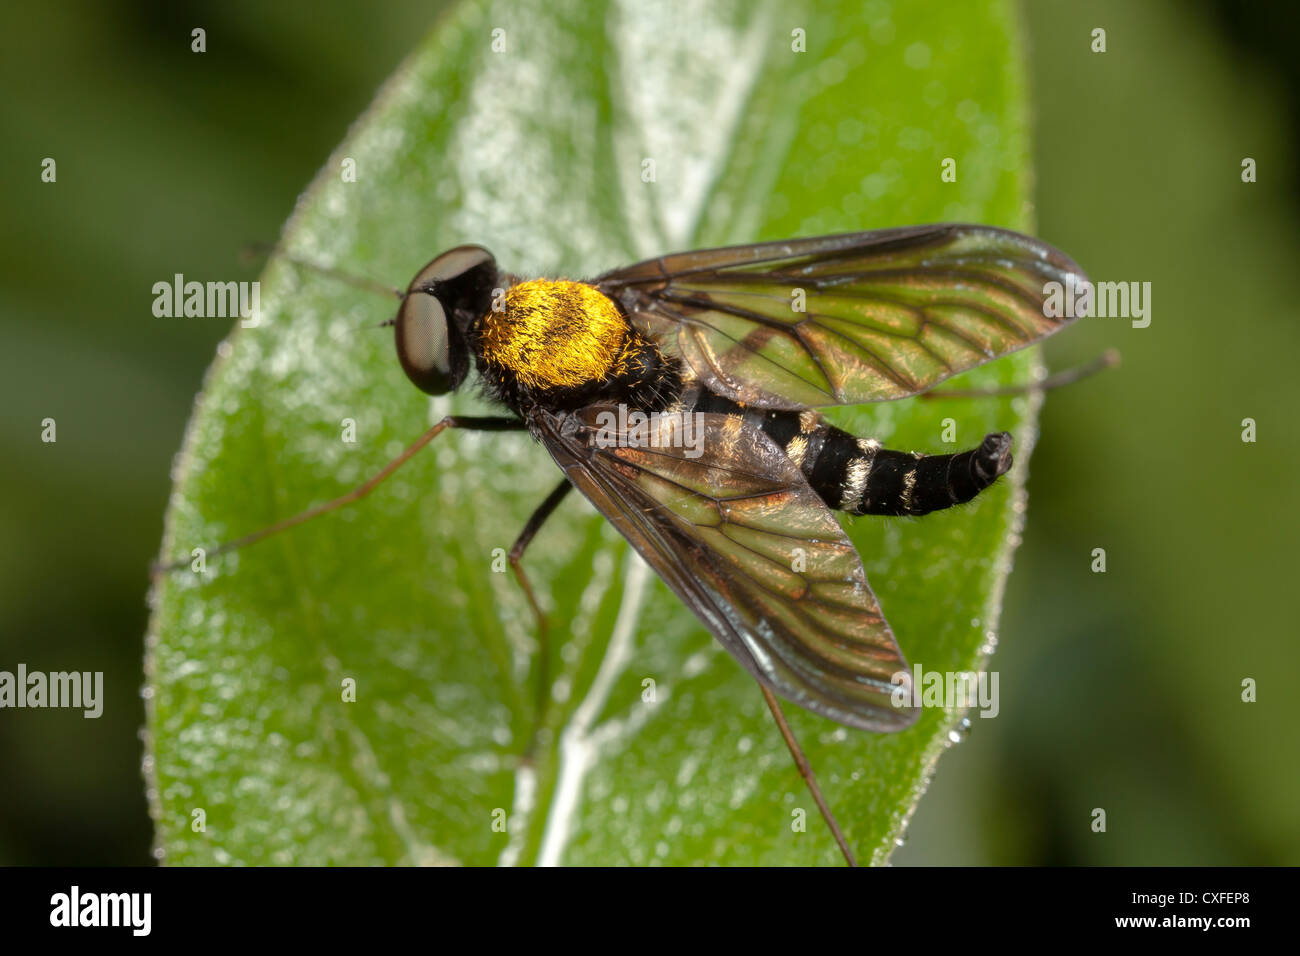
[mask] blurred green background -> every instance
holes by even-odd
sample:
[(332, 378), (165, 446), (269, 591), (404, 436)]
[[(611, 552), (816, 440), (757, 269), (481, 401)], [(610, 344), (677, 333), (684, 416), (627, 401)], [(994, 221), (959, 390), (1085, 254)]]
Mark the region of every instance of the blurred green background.
[[(1298, 513), (1289, 496), (1300, 468), (1294, 369), (1300, 314), (1288, 286), (1300, 255), (1295, 154), (1300, 80), (1286, 33), (1287, 3), (1145, 2), (1030, 2), (1024, 7), (1035, 124), (1039, 229), (1100, 279), (1151, 281), (1154, 320), (1145, 330), (1119, 320), (1087, 320), (1048, 345), (1049, 364), (1063, 368), (1118, 346), (1124, 367), (1048, 398), (1032, 463), (1028, 527), (1009, 586), (994, 669), (1000, 672), (1000, 717), (981, 721), (941, 762), (896, 864), (1300, 863), (1300, 730), (1291, 683), (1300, 673), (1295, 618), (1281, 594), (1294, 576)], [(0, 251), (0, 441), (0, 668), (104, 670), (108, 705), (96, 722), (69, 711), (0, 711), (0, 863), (148, 863), (151, 831), (139, 772), (145, 571), (158, 546), (172, 456), (225, 321), (159, 321), (150, 314), (152, 284), (171, 275), (254, 279), (237, 252), (250, 239), (275, 239), (297, 196), (380, 84), (434, 21), (440, 3), (160, 3), (54, 3), (0, 13), (3, 151)], [(210, 48), (200, 61), (189, 53), (189, 31), (205, 26)], [(58, 186), (39, 182), (40, 160), (58, 159)], [(58, 420), (58, 444), (38, 440), (43, 418)], [(1241, 183), (1242, 158), (1258, 161), (1258, 183)], [(1108, 573), (1090, 573), (1093, 548), (1106, 548)], [(1258, 681), (1258, 703), (1241, 703), (1241, 680)], [(1107, 53), (1089, 52), (1093, 28), (1107, 30)], [(1239, 440), (1245, 417), (1258, 421), (1258, 443)], [(1089, 828), (1095, 807), (1107, 809), (1107, 833)]]

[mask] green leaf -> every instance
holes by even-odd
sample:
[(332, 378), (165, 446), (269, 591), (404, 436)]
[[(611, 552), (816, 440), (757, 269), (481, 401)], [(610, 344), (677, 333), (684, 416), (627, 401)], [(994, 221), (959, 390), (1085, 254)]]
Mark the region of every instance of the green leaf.
[[(443, 434), (364, 502), (158, 584), (149, 642), (149, 770), (160, 857), (183, 863), (836, 863), (840, 858), (771, 721), (755, 684), (585, 502), (572, 495), (538, 537), (524, 562), (552, 621), (554, 690), (534, 767), (519, 765), (533, 722), (534, 627), (525, 601), (500, 558), (560, 474), (528, 435)], [(399, 286), (443, 248), (478, 241), (516, 273), (581, 276), (675, 249), (945, 220), (1027, 227), (1027, 139), (1017, 25), (1005, 0), (953, 4), (938, 18), (907, 2), (677, 4), (531, 2), (456, 7), (394, 77), (305, 194), (282, 239), (297, 254)], [(207, 379), (179, 460), (163, 550), (174, 558), (257, 529), (357, 486), (444, 413), (485, 409), (472, 393), (430, 402), (403, 379), (388, 334), (369, 327), (393, 314), (394, 301), (274, 261), (263, 276), (261, 325), (232, 334)], [(1001, 428), (1017, 437), (1016, 470), (971, 506), (917, 520), (863, 519), (846, 523), (909, 660), (930, 672), (978, 669), (992, 645), (1001, 591), (1023, 511), (1023, 484), (1035, 410), (1030, 399), (897, 403), (837, 411), (838, 423), (897, 447), (943, 451), (943, 419), (952, 418), (962, 448)], [(962, 714), (931, 708), (913, 730), (892, 736), (851, 731), (789, 706), (790, 719), (860, 859), (884, 862)], [(1025, 380), (1038, 358), (1026, 351), (964, 377), (962, 384)], [(940, 181), (943, 158), (956, 159), (957, 182)], [(343, 160), (355, 160), (356, 182), (343, 182)], [(356, 422), (356, 442), (342, 440), (345, 419)]]

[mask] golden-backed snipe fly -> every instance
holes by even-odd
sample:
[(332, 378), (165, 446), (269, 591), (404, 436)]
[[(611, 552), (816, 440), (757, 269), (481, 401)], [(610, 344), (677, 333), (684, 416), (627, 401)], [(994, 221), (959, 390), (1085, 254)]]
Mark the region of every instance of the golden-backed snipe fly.
[[(933, 456), (891, 450), (823, 422), (815, 408), (892, 400), (923, 393), (946, 378), (1031, 344), (1067, 323), (1044, 308), (1045, 286), (1084, 282), (1080, 269), (1060, 251), (1025, 235), (983, 226), (936, 224), (665, 255), (582, 282), (521, 278), (501, 271), (489, 250), (470, 244), (441, 254), (418, 272), (403, 294), (394, 325), (398, 360), (413, 385), (434, 396), (459, 389), (473, 368), (503, 416), (443, 418), (371, 480), (353, 492), (215, 550), (238, 548), (362, 497), (445, 429), (528, 430), (554, 458), (564, 477), (529, 519), (509, 557), (545, 635), (545, 622), (519, 561), (526, 547), (571, 488), (586, 496), (759, 684), (787, 744), (848, 862), (854, 859), (779, 708), (777, 696), (851, 727), (880, 732), (906, 729), (919, 717), (917, 708), (894, 706), (892, 677), (908, 667), (866, 579), (860, 557), (832, 514), (917, 516), (970, 501), (1007, 471), (1012, 462), (1010, 434), (989, 434), (975, 449)], [(546, 673), (538, 674), (540, 694), (549, 693)]]

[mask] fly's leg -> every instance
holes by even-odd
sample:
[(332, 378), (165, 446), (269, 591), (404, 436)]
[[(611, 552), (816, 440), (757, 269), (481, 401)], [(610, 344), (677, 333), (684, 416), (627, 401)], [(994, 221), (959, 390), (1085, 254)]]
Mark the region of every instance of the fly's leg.
[(508, 558), (513, 574), (524, 592), (536, 618), (538, 649), (538, 663), (535, 688), (535, 702), (536, 714), (531, 738), (524, 755), (525, 760), (531, 759), (545, 712), (550, 688), (550, 659), (549, 636), (547, 621), (521, 563), (524, 552), (544, 523), (552, 514), (573, 486), (566, 478), (554, 489), (532, 514), (510, 550)]
[(358, 276), (346, 271), (305, 259), (287, 251), (277, 248), (274, 244), (263, 242), (252, 242), (246, 244), (243, 251), (245, 260), (261, 255), (286, 261), (297, 267), (343, 283), (388, 297), (394, 296), (399, 300), (405, 297), (405, 291), (365, 277)]
[(1014, 386), (947, 390), (939, 389), (920, 393), (918, 397), (925, 399), (948, 399), (1013, 396), (1030, 393), (1043, 392), (1066, 386), (1087, 378), (1108, 368), (1117, 367), (1120, 363), (1120, 353), (1114, 349), (1109, 349), (1098, 358), (1086, 364), (1054, 374), (1040, 382)]
[[(207, 556), (213, 556), (241, 549), (363, 498), (367, 495), (443, 431), (452, 428), (493, 432), (522, 430), (526, 427), (521, 420), (503, 416), (447, 416), (429, 429), (375, 476), (346, 494), (240, 538), (222, 544), (207, 552)], [(150, 572), (155, 578), (169, 572), (189, 567), (191, 559), (185, 558), (170, 562), (154, 563)]]
[(766, 686), (760, 683), (760, 688), (789, 750), (801, 775), (839, 847), (849, 867), (857, 867), (855, 858), (830, 808), (821, 792), (812, 769), (793, 734), (776, 697)]

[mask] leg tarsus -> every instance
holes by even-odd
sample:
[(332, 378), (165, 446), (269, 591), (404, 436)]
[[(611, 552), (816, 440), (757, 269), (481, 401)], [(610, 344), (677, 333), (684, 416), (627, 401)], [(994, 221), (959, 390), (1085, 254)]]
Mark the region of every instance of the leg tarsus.
[(550, 686), (550, 662), (549, 633), (546, 618), (522, 565), (522, 557), (527, 547), (545, 522), (555, 510), (573, 486), (564, 478), (533, 513), (508, 553), (508, 560), (516, 580), (521, 587), (533, 611), (537, 623), (538, 663), (535, 691), (536, 716), (532, 735), (524, 754), (524, 760), (530, 760), (535, 749), (537, 737), (545, 712)]
[[(490, 431), (520, 430), (526, 427), (521, 420), (504, 416), (447, 416), (429, 429), (373, 477), (342, 496), (275, 523), (258, 531), (220, 545), (207, 552), (206, 557), (212, 557), (248, 546), (266, 538), (365, 497), (443, 431), (449, 428)], [(150, 576), (156, 579), (165, 573), (189, 567), (192, 559), (187, 558), (167, 563), (153, 563)]]
[(830, 808), (821, 792), (812, 769), (795, 738), (786, 720), (780, 705), (772, 691), (760, 683), (760, 688), (799, 771), (849, 866), (857, 867), (856, 860)]
[(262, 241), (255, 241), (244, 244), (241, 257), (247, 262), (258, 256), (265, 256), (269, 259), (281, 259), (297, 267), (349, 285), (389, 297), (394, 296), (399, 300), (405, 298), (405, 291), (368, 278), (354, 275), (348, 272), (303, 258), (280, 248), (275, 244)]
[(1082, 365), (1053, 374), (1040, 382), (1013, 386), (948, 390), (938, 389), (920, 393), (919, 397), (923, 399), (950, 399), (1015, 396), (1030, 393), (1050, 391), (1080, 381), (1108, 368), (1119, 367), (1121, 354), (1114, 348), (1106, 350), (1100, 357)]

